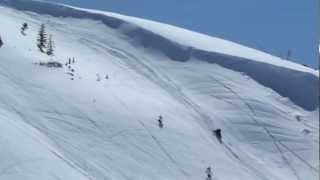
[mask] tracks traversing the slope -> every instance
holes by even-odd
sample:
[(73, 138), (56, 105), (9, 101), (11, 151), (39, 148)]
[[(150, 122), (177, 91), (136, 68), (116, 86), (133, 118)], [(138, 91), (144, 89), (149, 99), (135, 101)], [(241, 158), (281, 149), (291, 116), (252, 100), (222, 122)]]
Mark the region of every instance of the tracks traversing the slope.
[(314, 167), (309, 163), (297, 154), (286, 145), (281, 142), (278, 143), (281, 144), (283, 147), (287, 149), (287, 151), (291, 153), (292, 154), (301, 161), (305, 163), (308, 167), (312, 169), (316, 172), (318, 172), (318, 169)]
[(260, 170), (254, 167), (249, 163), (248, 163), (241, 158), (240, 157), (237, 153), (235, 153), (233, 149), (227, 144), (224, 142), (222, 142), (222, 144), (227, 151), (228, 152), (241, 164), (249, 170), (251, 170), (253, 174), (259, 175), (257, 176), (266, 180), (270, 180), (270, 179), (265, 177), (261, 171), (260, 173)]
[(171, 79), (164, 73), (159, 73), (157, 72), (147, 64), (143, 61), (146, 59), (139, 59), (134, 55), (128, 52), (113, 46), (110, 44), (104, 44), (104, 42), (100, 42), (96, 40), (88, 39), (82, 39), (87, 43), (94, 44), (94, 46), (102, 51), (103, 49), (107, 50), (110, 54), (115, 56), (121, 59), (124, 59), (124, 63), (128, 68), (123, 67), (124, 64), (118, 62), (122, 70), (131, 70), (141, 75), (160, 87), (168, 93), (172, 97), (180, 102), (200, 116), (203, 121), (205, 122), (208, 127), (215, 127), (214, 122), (210, 116), (203, 112), (199, 106), (187, 97)]
[[(62, 156), (62, 155), (52, 148), (47, 146), (45, 146), (47, 150), (51, 152), (54, 156), (60, 159), (65, 162), (68, 166), (81, 174), (85, 177), (86, 177), (90, 180), (94, 180), (86, 171), (81, 168), (82, 167), (75, 162), (74, 162)], [(39, 127), (33, 125), (29, 123), (26, 116), (18, 109), (14, 106), (10, 104), (5, 102), (0, 102), (3, 104), (10, 109), (7, 109), (12, 112), (13, 112), (20, 117), (22, 121), (28, 125), (36, 130), (43, 135), (48, 138), (50, 138), (50, 140), (53, 141), (50, 137), (50, 134), (46, 132), (45, 132)], [(43, 143), (39, 141), (37, 141), (40, 143)]]
[[(51, 138), (51, 136), (50, 132), (45, 132), (42, 128), (42, 127), (33, 123), (29, 120), (32, 116), (28, 117), (27, 118), (23, 112), (17, 107), (11, 103), (5, 102), (6, 101), (1, 101), (0, 103), (4, 104), (8, 109), (6, 109), (12, 112), (13, 112), (21, 118), (22, 122), (33, 128), (43, 135), (47, 138), (49, 138), (55, 145), (59, 145)], [(81, 174), (90, 180), (94, 180), (94, 178), (87, 173), (78, 163), (64, 157), (60, 152), (55, 150), (51, 147), (45, 146), (47, 150), (51, 152), (54, 156), (60, 159), (65, 162), (68, 166)], [(29, 87), (29, 86), (33, 88), (43, 89), (45, 88), (36, 85), (31, 82), (28, 81), (26, 82), (20, 78), (17, 77), (14, 73), (7, 71), (1, 66), (0, 67), (2, 70), (8, 74), (0, 73), (0, 74), (9, 80), (16, 86), (26, 91), (29, 90), (24, 87)], [(41, 143), (43, 142), (38, 142)]]
[(176, 165), (176, 167), (178, 167), (181, 173), (185, 175), (183, 176), (187, 176), (188, 175), (186, 171), (185, 172), (177, 162), (166, 149), (162, 144), (152, 133), (145, 125), (142, 121), (138, 120), (141, 125), (143, 126), (147, 133), (151, 136), (154, 141), (161, 149), (164, 153), (170, 160), (170, 161)]
[[(151, 82), (153, 82), (161, 87), (169, 94), (175, 99), (182, 103), (187, 107), (194, 111), (196, 114), (200, 116), (200, 117), (206, 125), (206, 127), (202, 127), (207, 130), (208, 130), (210, 134), (212, 132), (210, 131), (216, 127), (213, 123), (214, 122), (210, 116), (203, 112), (200, 106), (195, 103), (184, 94), (178, 87), (165, 73), (161, 73), (161, 75), (153, 70), (153, 69), (146, 64), (142, 62), (138, 59), (133, 56), (134, 55), (128, 55), (135, 60), (135, 62), (129, 65), (132, 69), (137, 71), (141, 74), (148, 78)], [(260, 177), (263, 177), (264, 180), (270, 180), (266, 178), (265, 178), (259, 170), (253, 167), (249, 164), (242, 160), (228, 145), (224, 144), (225, 147), (232, 155), (234, 157), (242, 164), (247, 168)], [(146, 74), (146, 72), (143, 72), (142, 68), (146, 70), (147, 70), (147, 72), (151, 73), (152, 76), (150, 78), (150, 74)], [(159, 141), (157, 141), (156, 137), (151, 134), (155, 141), (159, 143)], [(140, 67), (136, 67), (136, 63), (138, 63)], [(208, 140), (211, 144), (212, 142), (213, 141)], [(171, 157), (169, 153), (167, 154)], [(143, 124), (141, 121), (139, 122)], [(126, 52), (122, 52), (125, 53), (126, 55)], [(174, 161), (174, 159), (171, 160)]]
[[(152, 82), (158, 85), (163, 89), (175, 99), (176, 99), (187, 107), (194, 111), (203, 121), (206, 125), (204, 129), (208, 130), (211, 134), (211, 130), (216, 127), (213, 123), (214, 122), (211, 117), (207, 115), (202, 111), (201, 107), (188, 98), (178, 87), (165, 73), (161, 73), (161, 75), (153, 70), (153, 69), (143, 62), (132, 55), (119, 49), (114, 49), (120, 51), (120, 53), (124, 53), (124, 56), (127, 56), (128, 61), (127, 62), (128, 66), (133, 70), (137, 72), (147, 78)], [(227, 150), (242, 164), (249, 169), (256, 175), (258, 172), (258, 176), (263, 177), (261, 172), (247, 163), (240, 159), (238, 155), (228, 146), (224, 145)], [(150, 134), (158, 144), (159, 142), (154, 135)], [(168, 152), (169, 158), (175, 163), (174, 159), (172, 158)], [(130, 59), (136, 60), (134, 62), (130, 62)], [(208, 142), (212, 143), (212, 139)], [(140, 123), (144, 124), (140, 120), (139, 124)], [(269, 179), (263, 178), (267, 180)], [(143, 71), (146, 70), (147, 72)], [(162, 150), (166, 151), (165, 149)]]
[(146, 60), (142, 60), (136, 57), (132, 54), (128, 52), (122, 50), (118, 48), (112, 47), (111, 50), (116, 52), (126, 58), (125, 61), (126, 65), (132, 70), (136, 72), (149, 80), (154, 83), (154, 84), (159, 86), (175, 99), (182, 103), (195, 112), (205, 121), (208, 126), (209, 124), (211, 128), (216, 126), (212, 123), (214, 122), (210, 116), (206, 115), (197, 104), (193, 103), (179, 88), (165, 73), (159, 73), (157, 72), (151, 67), (147, 64), (142, 61)]
[[(233, 94), (248, 107), (249, 111), (253, 114), (249, 116), (258, 126), (264, 129), (264, 130), (271, 139), (278, 152), (279, 152), (281, 157), (288, 167), (292, 172), (298, 180), (302, 180), (301, 179), (297, 172), (290, 163), (286, 156), (284, 154), (283, 150), (280, 148), (279, 144), (287, 148), (286, 149), (300, 160), (302, 160), (302, 158), (296, 154), (291, 150), (287, 147), (282, 143), (281, 142), (277, 143), (278, 142), (274, 136), (267, 127), (263, 125), (255, 118), (256, 114), (254, 109), (251, 105), (250, 103), (249, 103), (236, 92), (222, 82), (211, 76), (212, 81), (213, 80), (228, 90)], [(318, 171), (307, 162), (306, 161), (302, 161), (302, 162), (313, 170)]]
[[(153, 140), (160, 149), (165, 156), (175, 165), (184, 176), (188, 176), (188, 173), (182, 169), (182, 168), (178, 163), (166, 149), (158, 139), (149, 129), (141, 120), (137, 119), (135, 119), (143, 128), (147, 133)], [(125, 109), (127, 109), (128, 112), (132, 112), (129, 109), (129, 107), (125, 105), (125, 104), (120, 98), (116, 97), (118, 99), (119, 103), (121, 103)]]
[[(168, 76), (163, 73), (157, 73), (154, 69), (144, 62), (133, 55), (121, 49), (113, 47), (106, 47), (102, 44), (98, 43), (98, 45), (108, 49), (117, 53), (123, 58), (124, 58), (125, 62), (130, 69), (145, 77), (161, 87), (169, 94), (187, 107), (191, 109), (203, 119), (207, 126), (206, 129), (211, 129), (214, 125), (212, 119), (201, 110), (201, 107), (190, 100), (178, 87)], [(211, 78), (216, 82), (236, 96), (239, 100), (243, 102), (244, 104), (249, 110), (251, 114), (250, 117), (258, 126), (264, 129), (264, 130), (272, 140), (273, 143), (279, 153), (281, 157), (287, 166), (293, 173), (298, 180), (301, 179), (296, 171), (290, 163), (280, 146), (283, 146), (282, 142), (278, 144), (276, 139), (269, 129), (263, 125), (255, 118), (256, 114), (254, 108), (243, 98), (239, 94), (223, 83), (213, 77)], [(148, 133), (154, 140), (166, 155), (173, 163), (177, 165), (177, 163), (152, 133), (147, 128), (143, 123), (144, 122), (139, 121), (140, 124), (145, 128)], [(235, 157), (239, 157), (233, 151), (230, 147), (226, 146), (229, 152), (231, 152)], [(303, 162), (309, 167), (313, 167), (305, 161)], [(292, 153), (294, 152), (288, 151)], [(293, 155), (297, 156), (296, 154)]]
[[(318, 172), (318, 170), (309, 163), (302, 158), (298, 155), (292, 150), (283, 143), (279, 141), (277, 141), (273, 134), (272, 134), (268, 128), (259, 122), (258, 121), (256, 118), (254, 118), (256, 115), (254, 108), (244, 99), (237, 93), (234, 91), (229, 87), (220, 81), (214, 78), (214, 80), (222, 85), (227, 89), (241, 100), (249, 109), (253, 115), (254, 116), (250, 116), (256, 123), (257, 124), (265, 130), (272, 139), (274, 143), (278, 143), (288, 150), (288, 152), (289, 152), (294, 155), (294, 156), (300, 160), (306, 165), (312, 169), (316, 172)], [(213, 78), (212, 76), (211, 78)]]

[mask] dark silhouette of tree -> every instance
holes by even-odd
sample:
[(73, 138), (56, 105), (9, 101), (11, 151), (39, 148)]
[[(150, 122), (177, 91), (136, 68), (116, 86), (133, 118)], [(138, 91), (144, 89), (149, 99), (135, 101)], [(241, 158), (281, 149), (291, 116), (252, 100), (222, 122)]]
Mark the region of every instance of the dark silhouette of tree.
[(44, 49), (46, 48), (47, 40), (47, 36), (45, 28), (45, 25), (43, 24), (42, 23), (38, 34), (37, 42), (37, 46), (42, 53), (45, 53), (45, 50)]
[(49, 38), (47, 46), (47, 53), (46, 51), (47, 55), (52, 56), (54, 55), (54, 43), (52, 39), (52, 35), (50, 35)]

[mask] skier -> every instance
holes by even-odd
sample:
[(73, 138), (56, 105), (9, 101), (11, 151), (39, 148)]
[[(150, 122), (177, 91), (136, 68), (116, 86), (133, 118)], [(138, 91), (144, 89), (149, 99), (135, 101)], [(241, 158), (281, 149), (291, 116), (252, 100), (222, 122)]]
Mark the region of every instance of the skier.
[(25, 30), (29, 29), (28, 28), (28, 24), (27, 23), (23, 23), (23, 24), (21, 28), (21, 34), (25, 36), (26, 34), (25, 35)]
[(158, 121), (159, 127), (162, 128), (163, 128), (163, 120), (161, 119), (163, 119), (161, 115), (160, 114)]
[(207, 176), (206, 180), (212, 180), (212, 171), (210, 166), (206, 169), (205, 173), (206, 171)]
[(220, 143), (222, 143), (222, 140), (221, 129), (217, 129), (213, 131), (213, 132)]
[(2, 47), (3, 43), (2, 38), (1, 40), (1, 35), (0, 38), (0, 47)]
[(107, 75), (106, 74), (105, 79), (109, 79), (109, 76)]

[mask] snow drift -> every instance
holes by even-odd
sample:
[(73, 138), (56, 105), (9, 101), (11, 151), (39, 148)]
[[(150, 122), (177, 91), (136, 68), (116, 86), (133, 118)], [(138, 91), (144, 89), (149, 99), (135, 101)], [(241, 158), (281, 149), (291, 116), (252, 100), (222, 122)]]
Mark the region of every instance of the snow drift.
[[(173, 60), (182, 61), (187, 61), (194, 57), (211, 63), (215, 63), (230, 69), (245, 73), (260, 83), (275, 90), (283, 96), (290, 98), (296, 104), (308, 110), (315, 110), (318, 106), (316, 97), (317, 93), (318, 81), (317, 73), (309, 68), (289, 62), (281, 62), (281, 58), (272, 57), (271, 55), (238, 45), (237, 44), (210, 37), (203, 37), (204, 35), (194, 33), (170, 26), (163, 28), (160, 24), (139, 19), (105, 13), (97, 11), (88, 11), (65, 6), (47, 3), (40, 3), (36, 1), (14, 0), (16, 1), (3, 1), (2, 4), (21, 10), (28, 11), (32, 11), (41, 14), (49, 15), (57, 17), (69, 17), (90, 19), (100, 21), (112, 28), (120, 29), (121, 32), (134, 40), (134, 42), (139, 44), (146, 48), (151, 48), (160, 51)], [(278, 73), (284, 70), (280, 67), (287, 67), (285, 70), (288, 73)], [(184, 37), (191, 37), (190, 41), (186, 41)], [(287, 82), (286, 86), (282, 86), (283, 82)], [(155, 30), (147, 27), (156, 27)], [(300, 81), (301, 77), (306, 80)], [(171, 38), (166, 38), (163, 34)], [(179, 34), (184, 34), (180, 38)], [(273, 74), (271, 78), (269, 74)], [(304, 96), (308, 94), (311, 96)]]
[[(0, 34), (5, 44), (0, 50), (0, 179), (114, 179), (118, 180), (127, 179), (206, 179), (205, 169), (210, 165), (213, 169), (213, 179), (280, 180), (289, 180), (317, 179), (319, 167), (318, 100), (318, 73), (311, 69), (238, 44), (171, 26), (146, 20), (110, 13), (36, 1), (12, 0), (0, 0)], [(56, 44), (55, 57), (49, 57), (40, 53), (35, 45), (38, 28), (41, 23), (46, 23), (48, 32), (54, 36)], [(75, 72), (71, 78), (67, 65), (60, 69), (51, 69), (34, 64), (42, 61), (51, 60), (59, 61), (64, 64), (69, 57), (76, 57), (76, 62), (71, 67)], [(219, 143), (211, 132), (218, 127), (222, 129), (223, 144)], [(19, 28), (24, 21), (30, 26), (26, 37), (19, 34)], [(157, 128), (157, 117), (163, 115), (164, 129)], [(111, 76), (106, 80), (105, 75)]]

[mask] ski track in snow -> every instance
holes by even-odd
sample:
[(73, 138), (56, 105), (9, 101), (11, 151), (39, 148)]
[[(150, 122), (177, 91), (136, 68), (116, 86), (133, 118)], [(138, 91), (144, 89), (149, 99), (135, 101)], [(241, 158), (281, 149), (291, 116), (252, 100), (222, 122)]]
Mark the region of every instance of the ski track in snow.
[[(263, 128), (268, 135), (272, 140), (275, 146), (281, 155), (281, 156), (283, 160), (293, 172), (298, 180), (300, 180), (301, 179), (296, 171), (291, 165), (287, 158), (285, 156), (279, 145), (279, 144), (286, 148), (287, 150), (300, 160), (306, 165), (310, 168), (316, 172), (320, 171), (318, 170), (307, 162), (302, 159), (301, 157), (296, 154), (291, 150), (284, 144), (281, 142), (279, 142), (269, 130), (266, 126), (260, 124), (256, 118), (254, 117), (256, 116), (254, 108), (245, 100), (237, 93), (231, 88), (219, 81), (213, 77), (211, 77), (214, 81), (218, 83), (222, 86), (226, 88), (228, 90), (233, 94), (238, 97), (238, 99), (244, 103), (248, 108), (253, 115), (251, 118), (257, 125), (258, 126)], [(229, 150), (231, 149), (229, 148), (228, 148)]]
[[(213, 179), (245, 180), (312, 180), (318, 177), (319, 163), (312, 159), (318, 157), (318, 127), (317, 116), (319, 109), (303, 109), (309, 105), (305, 100), (300, 106), (291, 100), (300, 90), (287, 88), (288, 97), (284, 97), (277, 80), (274, 84), (268, 82), (278, 77), (294, 76), (293, 72), (298, 72), (298, 76), (283, 82), (283, 86), (296, 87), (289, 81), (298, 80), (304, 85), (308, 82), (313, 83), (315, 71), (287, 62), (277, 62), (275, 57), (229, 42), (212, 38), (204, 40), (204, 36), (156, 23), (110, 13), (73, 9), (62, 6), (50, 5), (40, 1), (23, 2), (19, 0), (0, 1), (0, 24), (4, 25), (0, 32), (1, 37), (5, 40), (5, 45), (0, 48), (0, 124), (6, 125), (0, 128), (0, 180), (38, 179), (53, 180), (69, 179), (90, 180), (143, 180), (147, 179), (162, 180), (184, 180), (205, 179), (205, 169), (211, 165), (213, 169)], [(48, 30), (57, 42), (56, 55), (50, 58), (40, 54), (34, 45), (38, 25), (44, 22), (48, 25)], [(71, 65), (75, 71), (72, 82), (67, 66), (57, 70), (41, 67), (35, 63), (52, 59), (64, 64), (68, 57), (76, 57), (76, 63)], [(242, 69), (234, 68), (242, 61), (250, 67), (247, 57), (257, 57), (251, 60), (259, 67), (266, 63), (265, 72), (261, 73), (248, 70), (241, 65)], [(223, 143), (219, 143), (212, 131), (218, 128), (223, 130)], [(28, 22), (27, 36), (21, 36), (19, 32), (21, 22)], [(156, 115), (164, 116), (164, 129), (159, 129), (156, 124)], [(2, 6), (8, 5), (18, 9), (32, 9), (36, 12), (25, 12)], [(174, 59), (183, 57), (185, 52), (189, 56), (187, 61)], [(64, 12), (63, 17), (54, 17), (47, 14), (57, 16), (57, 12)], [(216, 46), (209, 52), (208, 43)], [(270, 72), (270, 79), (264, 76), (266, 72)], [(41, 12), (43, 8), (49, 8), (47, 13)], [(230, 54), (233, 47), (238, 54)], [(305, 96), (310, 89), (300, 93)], [(173, 31), (169, 35), (166, 28)], [(120, 22), (119, 27), (112, 27)], [(105, 74), (111, 78), (105, 79)]]

